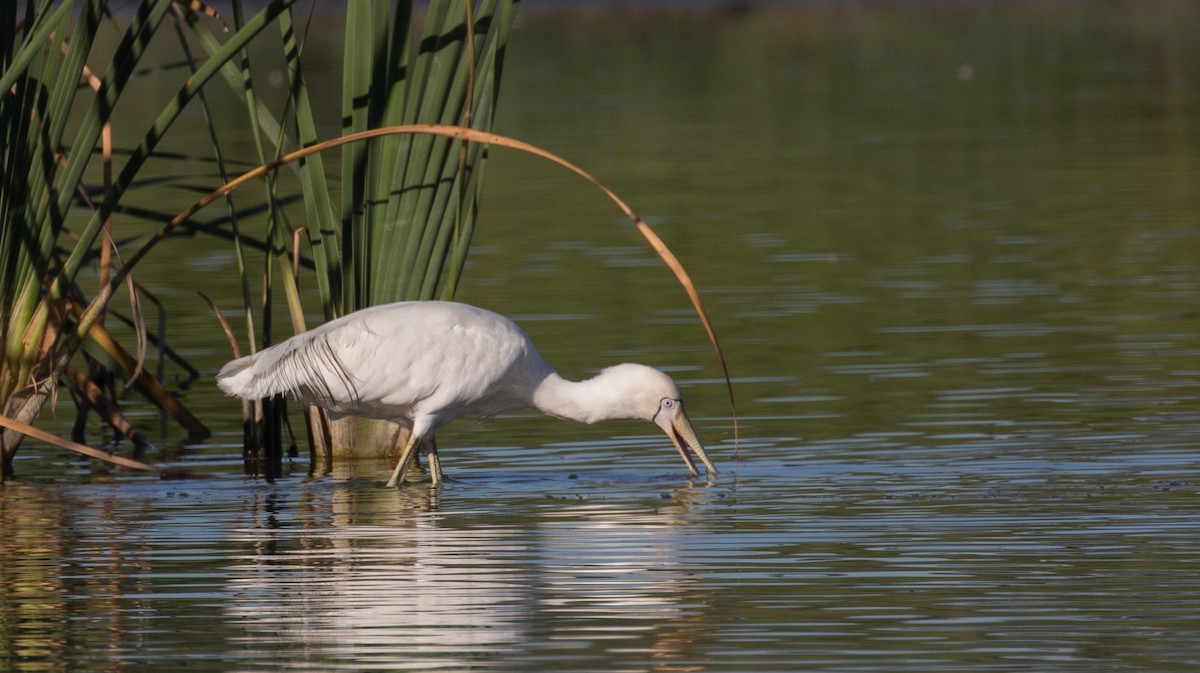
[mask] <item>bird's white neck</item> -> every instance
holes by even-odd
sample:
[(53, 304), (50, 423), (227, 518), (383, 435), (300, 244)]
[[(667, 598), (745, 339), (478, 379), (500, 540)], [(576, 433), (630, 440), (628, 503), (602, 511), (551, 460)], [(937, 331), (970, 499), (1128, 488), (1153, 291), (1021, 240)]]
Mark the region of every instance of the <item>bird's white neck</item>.
[(613, 386), (610, 379), (602, 375), (578, 382), (570, 381), (553, 372), (542, 380), (533, 393), (533, 406), (543, 413), (557, 417), (589, 424), (603, 420), (636, 417), (636, 413), (629, 407), (629, 401), (624, 390)]

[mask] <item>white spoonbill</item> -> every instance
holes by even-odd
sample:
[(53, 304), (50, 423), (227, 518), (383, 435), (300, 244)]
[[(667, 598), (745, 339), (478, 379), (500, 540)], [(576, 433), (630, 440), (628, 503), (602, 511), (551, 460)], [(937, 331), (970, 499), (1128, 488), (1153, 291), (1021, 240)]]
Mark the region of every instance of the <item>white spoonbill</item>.
[(656, 424), (669, 436), (693, 476), (699, 474), (690, 452), (698, 456), (711, 476), (717, 472), (697, 438), (684, 409), (679, 389), (668, 375), (644, 365), (626, 363), (606, 368), (588, 380), (575, 382), (564, 379), (545, 361), (525, 332), (507, 317), (469, 305), (442, 301), (414, 301), (381, 305), (356, 311), (249, 356), (228, 362), (217, 375), (218, 386), (228, 394), (252, 400), (283, 394), (339, 414), (394, 420), (412, 431), (387, 486), (399, 484), (419, 444), (424, 445), (434, 486), (442, 481), (434, 434), (440, 425), (465, 415), (487, 418), (511, 409), (534, 408), (552, 416), (588, 423), (610, 419), (642, 419)]

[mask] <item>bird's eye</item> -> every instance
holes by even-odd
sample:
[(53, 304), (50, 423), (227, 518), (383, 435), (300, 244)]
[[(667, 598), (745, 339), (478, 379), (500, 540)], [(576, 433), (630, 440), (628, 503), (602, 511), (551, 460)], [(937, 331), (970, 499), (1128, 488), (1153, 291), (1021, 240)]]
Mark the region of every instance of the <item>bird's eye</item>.
[(673, 409), (676, 405), (676, 400), (669, 398), (663, 398), (661, 402), (661, 407), (664, 409)]

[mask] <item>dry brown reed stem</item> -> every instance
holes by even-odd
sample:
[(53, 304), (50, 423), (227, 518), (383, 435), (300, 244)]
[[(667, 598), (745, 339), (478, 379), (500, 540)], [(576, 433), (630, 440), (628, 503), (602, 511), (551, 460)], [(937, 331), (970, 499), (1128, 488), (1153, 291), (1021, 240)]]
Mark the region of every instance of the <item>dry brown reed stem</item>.
[(154, 473), (164, 476), (169, 474), (160, 468), (135, 460), (109, 454), (104, 451), (63, 439), (37, 428), (4, 416), (0, 416), (0, 425), (33, 438), (112, 464), (132, 469)]
[(719, 362), (725, 382), (732, 412), (735, 449), (738, 441), (738, 424), (735, 399), (728, 366), (714, 328), (693, 281), (680, 262), (648, 224), (605, 184), (580, 167), (557, 155), (528, 143), (501, 135), (450, 125), (413, 124), (371, 129), (315, 143), (246, 172), (211, 192), (180, 213), (151, 237), (113, 277), (92, 302), (77, 327), (77, 334), (84, 336), (112, 295), (115, 287), (150, 250), (176, 227), (215, 200), (228, 194), (243, 185), (285, 165), (316, 153), (348, 144), (388, 135), (409, 134), (428, 134), (518, 150), (543, 158), (577, 174), (601, 190), (629, 218), (671, 270), (686, 291), (702, 323)]

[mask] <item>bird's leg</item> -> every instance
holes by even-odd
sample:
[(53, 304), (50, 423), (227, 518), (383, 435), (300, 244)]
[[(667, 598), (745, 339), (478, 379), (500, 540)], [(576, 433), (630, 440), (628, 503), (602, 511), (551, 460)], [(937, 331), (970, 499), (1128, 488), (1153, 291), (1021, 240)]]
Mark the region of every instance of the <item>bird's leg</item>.
[(387, 483), (387, 487), (391, 488), (402, 482), (406, 470), (408, 465), (412, 460), (418, 444), (420, 440), (419, 436), (414, 432), (409, 437), (401, 452), (400, 458), (392, 474), (390, 479)]
[(443, 474), (441, 469), (435, 440), (431, 438), (425, 442), (424, 452), (427, 458), (428, 463), (428, 467), (432, 482), (432, 486), (436, 487), (440, 485), (443, 480)]

